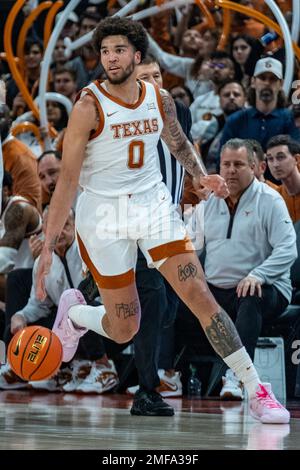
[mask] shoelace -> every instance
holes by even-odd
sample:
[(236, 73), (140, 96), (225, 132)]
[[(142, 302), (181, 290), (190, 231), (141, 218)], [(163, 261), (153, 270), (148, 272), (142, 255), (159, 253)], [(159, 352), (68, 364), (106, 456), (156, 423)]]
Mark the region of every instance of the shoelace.
[(263, 405), (267, 406), (269, 408), (281, 408), (281, 406), (276, 400), (271, 397), (265, 387), (264, 387), (260, 384), (259, 383), (260, 391), (261, 392), (256, 392), (256, 394), (257, 400), (263, 402)]

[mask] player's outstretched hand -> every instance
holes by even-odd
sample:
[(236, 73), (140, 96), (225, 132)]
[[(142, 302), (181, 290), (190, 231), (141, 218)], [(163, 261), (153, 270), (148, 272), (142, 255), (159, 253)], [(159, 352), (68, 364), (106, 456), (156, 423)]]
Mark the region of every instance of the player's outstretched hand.
[(221, 198), (225, 199), (229, 195), (229, 191), (226, 183), (224, 179), (220, 175), (216, 174), (215, 175), (211, 175), (203, 176), (199, 178), (200, 183), (204, 188), (213, 192), (215, 196)]

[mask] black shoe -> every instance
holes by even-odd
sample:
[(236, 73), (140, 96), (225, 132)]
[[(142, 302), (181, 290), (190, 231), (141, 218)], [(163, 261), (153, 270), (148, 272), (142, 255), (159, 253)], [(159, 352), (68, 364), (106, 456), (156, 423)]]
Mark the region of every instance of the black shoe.
[(95, 299), (95, 298), (99, 296), (99, 291), (97, 286), (93, 278), (92, 274), (88, 271), (88, 272), (84, 280), (79, 284), (78, 289), (83, 295), (88, 305), (94, 304), (93, 303)]
[(174, 416), (174, 410), (168, 403), (164, 402), (160, 394), (154, 391), (147, 391), (139, 389), (135, 394), (132, 407), (130, 411), (131, 415), (150, 416)]

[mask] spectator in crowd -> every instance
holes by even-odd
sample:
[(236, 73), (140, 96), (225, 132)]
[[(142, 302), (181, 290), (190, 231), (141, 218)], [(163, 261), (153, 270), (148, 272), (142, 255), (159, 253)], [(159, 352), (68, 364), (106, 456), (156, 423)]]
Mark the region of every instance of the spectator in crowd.
[(41, 196), (40, 185), (37, 174), (37, 164), (35, 156), (31, 151), (24, 143), (13, 137), (10, 133), (11, 123), (10, 114), (8, 106), (4, 104), (0, 104), (0, 127), (2, 148), (4, 169), (11, 174), (13, 181), (13, 186), (12, 191), (14, 195), (22, 196), (39, 209), (41, 201)]
[[(43, 47), (42, 42), (38, 39), (29, 38), (25, 41), (24, 48), (24, 71), (27, 87), (32, 96), (36, 96), (38, 92), (38, 86), (40, 75), (40, 66), (43, 55)], [(16, 83), (13, 78), (7, 82), (7, 103), (10, 109), (12, 109), (12, 117), (15, 118), (27, 110), (27, 106), (21, 94), (20, 93)]]
[[(203, 156), (208, 173), (216, 173), (220, 144), (224, 126), (227, 119), (230, 115), (244, 107), (246, 102), (246, 92), (242, 85), (234, 79), (230, 79), (223, 82), (219, 87), (218, 92), (220, 99), (220, 104), (223, 114), (211, 121), (213, 126), (217, 123), (219, 131), (215, 138), (207, 143), (201, 146), (201, 153)], [(194, 187), (191, 179), (187, 173), (184, 182), (184, 188), (181, 206), (184, 211), (184, 205), (195, 205), (201, 200), (206, 198), (207, 194), (205, 191), (203, 192), (196, 191)]]
[(300, 155), (300, 143), (294, 140), (288, 135), (278, 135), (271, 138), (267, 144), (266, 159), (271, 173), (273, 177), (281, 182), (281, 186), (276, 187), (276, 189), (281, 195), (285, 201), (291, 218), (295, 224), (300, 218), (300, 174), (298, 166)]
[[(44, 147), (43, 144), (42, 134), (39, 130), (38, 126), (39, 126), (38, 122), (30, 112), (31, 116), (26, 113), (18, 117), (12, 124), (11, 132), (16, 135), (17, 139), (27, 146), (37, 158), (42, 152)], [(58, 133), (53, 137), (49, 137), (52, 146), (56, 147), (58, 142), (62, 139), (68, 120), (68, 114), (64, 105), (57, 101), (47, 101), (46, 106), (48, 122)], [(18, 125), (27, 121), (32, 122), (37, 128), (37, 133), (30, 129), (18, 130)]]
[(38, 159), (38, 176), (40, 181), (42, 193), (42, 204), (44, 208), (48, 204), (55, 189), (56, 183), (58, 178), (61, 165), (61, 156), (60, 152), (54, 150), (50, 150), (42, 153)]
[(65, 51), (66, 47), (64, 43), (64, 38), (60, 37), (57, 41), (54, 48), (53, 55), (53, 61), (51, 65), (52, 69), (57, 71), (65, 68), (65, 65), (68, 60), (68, 59), (65, 55)]
[(201, 35), (197, 30), (193, 29), (187, 29), (184, 33), (181, 41), (179, 54), (180, 56), (194, 58), (199, 53), (199, 49), (201, 49), (203, 45), (202, 37)]
[[(203, 47), (198, 52), (196, 58), (187, 57), (183, 57), (179, 55), (170, 54), (161, 49), (151, 36), (149, 36), (149, 53), (155, 57), (162, 68), (172, 74), (182, 78), (185, 80), (184, 84), (190, 91), (195, 99), (197, 97), (213, 89), (213, 85), (210, 80), (209, 75), (209, 70), (205, 67), (202, 66), (206, 58), (207, 60), (212, 52), (210, 48), (205, 48), (203, 42)], [(213, 50), (216, 48), (218, 39), (216, 34)]]
[(47, 101), (47, 106), (46, 104), (47, 111), (47, 115), (49, 123), (52, 126), (59, 132), (66, 128), (68, 120), (68, 115), (66, 109), (64, 105), (56, 101)]
[(54, 91), (63, 95), (70, 99), (73, 103), (77, 92), (76, 75), (74, 71), (65, 67), (58, 68), (53, 71), (53, 83)]
[(183, 86), (179, 86), (175, 85), (175, 86), (170, 88), (169, 91), (174, 100), (177, 100), (181, 102), (187, 107), (189, 108), (193, 101), (193, 97), (189, 89)]
[[(290, 279), (290, 269), (297, 255), (295, 231), (284, 201), (276, 191), (254, 177), (255, 166), (253, 148), (247, 140), (233, 139), (224, 144), (221, 154), (221, 174), (227, 182), (230, 194), (226, 200), (217, 199), (213, 196), (199, 204), (190, 225), (194, 232), (198, 248), (202, 239), (206, 251), (205, 264), (205, 274), (209, 287), (220, 305), (227, 310), (235, 325), (249, 355), (253, 359), (256, 345), (264, 320), (272, 321), (285, 310), (291, 299), (292, 289)], [(243, 388), (229, 368), (223, 380), (223, 387), (220, 394), (221, 398), (243, 399)]]
[[(63, 37), (68, 37), (73, 41), (75, 40), (78, 34), (79, 30), (79, 19), (77, 14), (74, 11), (70, 12), (70, 13), (61, 33), (62, 38)], [(63, 12), (59, 12), (56, 16), (56, 22), (58, 21), (62, 13)]]
[(235, 78), (241, 82), (244, 86), (247, 89), (250, 84), (250, 80), (253, 75), (256, 63), (261, 57), (264, 51), (263, 45), (259, 41), (252, 37), (242, 34), (233, 38), (231, 42), (231, 55), (233, 59), (235, 66)]
[(300, 103), (296, 104), (293, 104), (291, 108), (292, 112), (293, 112), (294, 120), (295, 124), (298, 129), (300, 128)]
[[(262, 23), (251, 17), (246, 16), (244, 13), (234, 12), (233, 16), (232, 14), (231, 32), (233, 35), (240, 34), (246, 34), (250, 36), (258, 39), (264, 34), (265, 30), (265, 25)], [(252, 9), (255, 9), (254, 1), (250, 0), (239, 0), (238, 4), (239, 3), (242, 5)]]
[(214, 117), (222, 114), (220, 99), (218, 92), (218, 87), (226, 80), (234, 78), (234, 65), (227, 53), (220, 51), (216, 51), (211, 54), (207, 62), (207, 64), (211, 71), (210, 74), (210, 78), (214, 86), (214, 89), (196, 98), (190, 107), (193, 125), (192, 124), (191, 133), (194, 140), (199, 143), (209, 140), (215, 136), (218, 128), (216, 121), (214, 126), (210, 125)]
[[(74, 71), (77, 81), (77, 88), (78, 90), (89, 84), (92, 80), (97, 79), (100, 77), (103, 71), (102, 67), (99, 63), (99, 58), (97, 54), (93, 49), (91, 42), (81, 47), (80, 51), (78, 56), (71, 60), (67, 63), (67, 67)], [(98, 23), (100, 19), (100, 15), (84, 13), (80, 20), (79, 37), (84, 35), (88, 33), (94, 29)]]
[(283, 71), (281, 62), (271, 57), (266, 57), (258, 61), (256, 65), (248, 100), (250, 107), (235, 113), (227, 119), (223, 132), (221, 142), (221, 146), (231, 138), (254, 139), (260, 142), (265, 152), (268, 140), (275, 135), (282, 134), (287, 134), (300, 142), (300, 130), (296, 128), (292, 111), (285, 108), (285, 97), (282, 88)]
[[(5, 336), (6, 345), (9, 341), (11, 335), (28, 325), (37, 324), (50, 328), (53, 324), (59, 299), (63, 291), (71, 287), (78, 286), (83, 279), (81, 261), (75, 239), (74, 220), (74, 213), (72, 209), (55, 248), (52, 269), (45, 279), (47, 296), (44, 301), (37, 300), (35, 294), (35, 279), (38, 259), (35, 263), (33, 273), (33, 283), (29, 299), (26, 305), (11, 317), (6, 319), (7, 325)], [(106, 356), (103, 342), (97, 334), (90, 332), (81, 340), (76, 358), (68, 366), (64, 365), (54, 377), (41, 381), (30, 382), (31, 387), (38, 390), (74, 392), (78, 391), (82, 393), (102, 393), (114, 387), (118, 382), (115, 366)], [(8, 364), (0, 369), (0, 389), (25, 388), (28, 384), (16, 376)], [(44, 216), (44, 224), (47, 224), (47, 212)]]
[(225, 123), (228, 117), (234, 113), (244, 108), (246, 103), (246, 92), (242, 84), (234, 79), (230, 79), (222, 82), (218, 89), (218, 93), (220, 100), (220, 106), (223, 113), (212, 120), (212, 125), (214, 125), (215, 120), (217, 120), (218, 126), (218, 132), (214, 139), (208, 143), (209, 147), (207, 151), (202, 147), (201, 149), (206, 165), (208, 173), (215, 173), (217, 169), (217, 161), (219, 153), (220, 143), (222, 136)]
[(0, 260), (1, 300), (5, 301), (6, 274), (15, 268), (29, 268), (33, 266), (33, 258), (30, 251), (28, 243), (28, 239), (31, 235), (40, 233), (42, 228), (41, 216), (38, 211), (28, 200), (21, 196), (13, 196), (12, 190), (13, 188), (13, 181), (11, 176), (8, 172), (4, 172), (2, 195), (2, 210), (0, 222)]
[[(265, 155), (265, 154), (259, 142), (253, 139), (248, 139), (248, 141), (252, 147), (253, 151), (254, 163), (255, 164), (254, 169), (254, 174), (258, 181), (262, 182), (266, 182), (265, 177), (264, 175), (266, 170), (267, 166)], [(275, 188), (276, 186), (272, 184), (274, 183), (268, 182), (268, 183), (270, 186)]]

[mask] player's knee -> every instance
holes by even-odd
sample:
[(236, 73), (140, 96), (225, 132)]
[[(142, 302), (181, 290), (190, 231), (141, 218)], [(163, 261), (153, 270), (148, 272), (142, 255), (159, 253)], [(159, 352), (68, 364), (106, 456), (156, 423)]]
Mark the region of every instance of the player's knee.
[(191, 284), (185, 291), (186, 304), (187, 303), (193, 312), (200, 312), (205, 313), (209, 315), (214, 312), (218, 309), (218, 305), (211, 292), (206, 282), (202, 281), (196, 283), (196, 286)]
[(209, 299), (213, 296), (212, 295), (205, 280), (197, 280), (196, 282), (192, 282), (186, 285), (184, 289), (184, 294), (189, 301), (192, 302), (199, 302), (199, 298), (200, 300), (205, 302), (210, 300)]
[(137, 333), (139, 329), (139, 325), (140, 325), (139, 319), (134, 320), (136, 321), (131, 321), (126, 324), (126, 326), (120, 327), (120, 325), (115, 334), (114, 337), (114, 341), (120, 344), (123, 344), (128, 342), (133, 339), (133, 338)]

